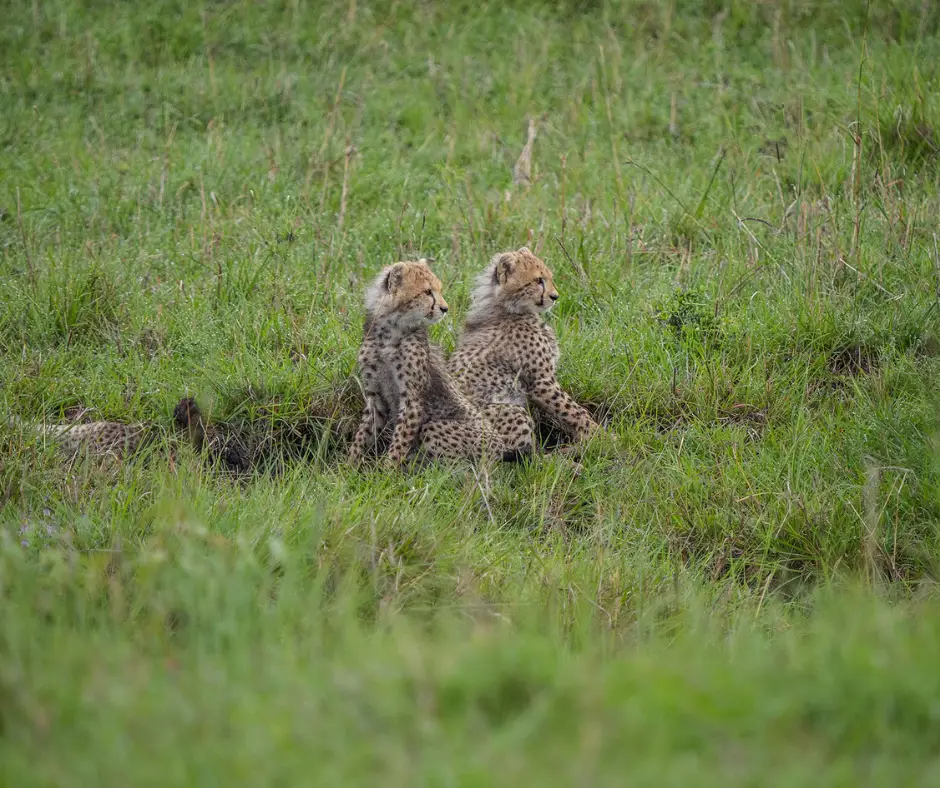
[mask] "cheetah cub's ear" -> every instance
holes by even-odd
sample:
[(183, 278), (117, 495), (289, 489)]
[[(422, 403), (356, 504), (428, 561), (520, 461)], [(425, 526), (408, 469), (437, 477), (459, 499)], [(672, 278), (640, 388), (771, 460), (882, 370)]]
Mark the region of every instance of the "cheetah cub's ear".
[(390, 267), (386, 276), (384, 285), (386, 290), (390, 295), (394, 295), (402, 285), (404, 281), (404, 275), (406, 267), (403, 262), (398, 262)]
[(500, 256), (494, 268), (494, 275), (495, 283), (502, 285), (506, 283), (513, 272), (515, 268), (514, 253), (505, 253)]

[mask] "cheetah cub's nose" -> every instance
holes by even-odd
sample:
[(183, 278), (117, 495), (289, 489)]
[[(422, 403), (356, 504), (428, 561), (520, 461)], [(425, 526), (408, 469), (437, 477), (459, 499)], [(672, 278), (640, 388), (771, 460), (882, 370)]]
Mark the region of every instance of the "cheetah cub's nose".
[(553, 293), (549, 295), (550, 298), (553, 302), (558, 300), (560, 296), (556, 293)]
[(443, 305), (439, 305), (439, 308), (442, 313), (447, 313), (449, 308), (449, 307)]

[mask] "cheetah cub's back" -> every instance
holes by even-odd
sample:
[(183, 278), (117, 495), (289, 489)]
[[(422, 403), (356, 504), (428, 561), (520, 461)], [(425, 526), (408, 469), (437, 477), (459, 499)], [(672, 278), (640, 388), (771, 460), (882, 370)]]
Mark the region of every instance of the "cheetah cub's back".
[(361, 422), (350, 449), (350, 460), (358, 463), (368, 452), (381, 453), (384, 443), (388, 442), (387, 457), (398, 465), (414, 450), (419, 448), (431, 456), (456, 457), (478, 456), (489, 449), (501, 452), (501, 448), (475, 407), (454, 383), (447, 371), (439, 350), (428, 338), (427, 327), (441, 319), (448, 310), (439, 279), (433, 274), (426, 259), (399, 263), (385, 267), (365, 293), (366, 319), (358, 360), (365, 403)]
[(573, 438), (583, 438), (598, 426), (587, 411), (573, 400), (560, 386), (556, 377), (559, 348), (555, 333), (542, 317), (559, 297), (551, 270), (525, 246), (516, 251), (497, 254), (479, 276), (472, 294), (471, 308), (448, 367), (456, 382), (498, 431), (507, 448), (530, 450), (534, 440), (534, 425), (527, 407), (535, 407)]
[(96, 421), (83, 423), (71, 422), (48, 424), (40, 424), (13, 419), (11, 423), (18, 424), (37, 435), (46, 436), (56, 445), (61, 455), (68, 460), (83, 454), (92, 457), (105, 457), (124, 458), (134, 453), (154, 438), (154, 426), (147, 423), (126, 423), (111, 421)]

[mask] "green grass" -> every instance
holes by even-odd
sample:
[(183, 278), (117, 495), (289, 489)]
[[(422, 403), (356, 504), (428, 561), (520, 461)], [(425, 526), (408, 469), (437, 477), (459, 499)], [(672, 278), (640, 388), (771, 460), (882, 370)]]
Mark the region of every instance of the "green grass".
[[(367, 3), (91, 3), (36, 0), (7, 7), (0, 30), (0, 411), (28, 421), (57, 421), (78, 404), (105, 418), (153, 421), (169, 434), (176, 400), (194, 394), (210, 415), (258, 438), (277, 462), (246, 479), (228, 479), (190, 451), (145, 453), (120, 467), (62, 463), (51, 448), (0, 418), (0, 755), (6, 785), (582, 784), (934, 784), (937, 779), (940, 515), (940, 72), (940, 13), (929, 1), (821, 2)], [(612, 427), (579, 458), (548, 452), (526, 467), (439, 464), (398, 474), (347, 468), (341, 456), (360, 404), (354, 374), (364, 284), (383, 263), (431, 255), (453, 309), (435, 337), (451, 349), (473, 278), (491, 254), (528, 243), (553, 267), (562, 297), (551, 318), (562, 344), (561, 382)], [(512, 183), (530, 117), (538, 119), (530, 186)]]

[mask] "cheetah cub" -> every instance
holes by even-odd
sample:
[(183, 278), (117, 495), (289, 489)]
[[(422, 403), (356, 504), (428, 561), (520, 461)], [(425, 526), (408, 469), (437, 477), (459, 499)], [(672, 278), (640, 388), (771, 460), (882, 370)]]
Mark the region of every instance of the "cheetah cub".
[(507, 449), (522, 452), (531, 451), (534, 440), (534, 424), (526, 405), (537, 408), (573, 438), (580, 439), (599, 427), (588, 412), (574, 401), (560, 386), (556, 378), (556, 367), (559, 356), (558, 342), (553, 330), (541, 319), (559, 297), (550, 269), (525, 246), (518, 250), (496, 255), (479, 277), (472, 294), (471, 307), (456, 349), (449, 362), (449, 368), (457, 383), (497, 431)]
[(51, 439), (65, 459), (73, 459), (81, 454), (94, 457), (106, 457), (124, 458), (134, 453), (153, 439), (154, 431), (153, 426), (146, 423), (136, 423), (130, 424), (111, 421), (98, 421), (83, 423), (34, 424), (13, 418), (11, 424), (22, 426), (38, 435), (43, 435)]
[[(162, 434), (158, 425), (148, 422), (130, 423), (102, 420), (85, 423), (36, 424), (13, 418), (11, 424), (18, 424), (38, 435), (44, 435), (53, 441), (64, 458), (70, 460), (83, 456), (97, 458), (124, 459), (158, 439)], [(178, 431), (197, 451), (205, 449), (211, 458), (218, 459), (228, 468), (235, 471), (247, 471), (249, 464), (246, 450), (239, 442), (226, 434), (215, 425), (206, 423), (196, 402), (191, 398), (183, 398), (174, 408), (174, 422)]]
[(386, 459), (393, 464), (402, 464), (413, 450), (421, 449), (426, 455), (453, 458), (502, 455), (502, 447), (493, 430), (448, 375), (439, 350), (429, 342), (427, 327), (441, 319), (449, 309), (441, 293), (441, 283), (423, 259), (415, 262), (399, 262), (384, 268), (365, 294), (366, 317), (363, 340), (358, 359), (365, 402), (362, 418), (349, 452), (350, 461), (358, 463), (369, 450), (379, 454), (391, 430)]

